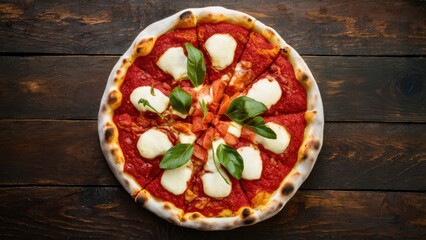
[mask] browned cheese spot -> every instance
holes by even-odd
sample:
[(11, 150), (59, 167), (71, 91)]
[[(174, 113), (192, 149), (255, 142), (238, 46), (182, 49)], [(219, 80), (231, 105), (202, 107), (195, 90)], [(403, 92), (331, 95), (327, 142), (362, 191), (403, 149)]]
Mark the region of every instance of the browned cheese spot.
[(186, 11), (184, 12), (180, 15), (180, 19), (183, 20), (187, 20), (191, 18), (192, 16), (192, 12), (190, 11)]
[(282, 194), (285, 195), (289, 195), (294, 191), (294, 187), (293, 185), (289, 183), (290, 184), (285, 185), (281, 191)]
[(110, 142), (112, 140), (114, 133), (114, 129), (112, 128), (107, 128), (105, 131), (105, 140), (106, 142)]
[(250, 215), (250, 210), (248, 208), (244, 208), (242, 212), (242, 217), (243, 219), (249, 217)]

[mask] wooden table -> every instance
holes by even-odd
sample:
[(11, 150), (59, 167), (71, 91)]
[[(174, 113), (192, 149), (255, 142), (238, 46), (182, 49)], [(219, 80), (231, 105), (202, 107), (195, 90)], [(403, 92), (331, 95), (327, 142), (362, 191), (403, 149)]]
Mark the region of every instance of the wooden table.
[[(203, 239), (234, 239), (333, 238), (426, 238), (426, 233), (426, 33), (426, 3), (422, 1), (296, 1), (184, 1), (160, 1), (118, 0), (70, 1), (0, 0), (0, 238), (68, 238)], [(96, 128), (99, 103), (109, 73), (117, 60), (141, 30), (149, 24), (187, 7), (201, 7), (208, 5), (219, 5), (247, 12), (275, 29), (302, 54), (316, 78), (322, 94), (326, 117), (324, 145), (312, 174), (282, 211), (274, 217), (256, 225), (223, 232), (203, 232), (174, 226), (135, 204), (112, 175), (100, 150)]]

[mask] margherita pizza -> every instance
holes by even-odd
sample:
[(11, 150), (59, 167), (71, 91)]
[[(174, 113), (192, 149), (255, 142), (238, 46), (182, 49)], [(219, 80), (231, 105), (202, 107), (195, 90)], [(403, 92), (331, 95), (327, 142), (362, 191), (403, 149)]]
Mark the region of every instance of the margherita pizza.
[(309, 69), (297, 52), (282, 40), (275, 31), (246, 14), (218, 7), (210, 7), (198, 9), (187, 9), (149, 26), (140, 33), (130, 48), (119, 60), (110, 75), (101, 104), (99, 115), (99, 135), (103, 152), (113, 172), (124, 187), (137, 202), (166, 220), (181, 226), (207, 230), (229, 229), (252, 224), (270, 217), (279, 212), (310, 173), (321, 147), (324, 121), (321, 97), (315, 81)]

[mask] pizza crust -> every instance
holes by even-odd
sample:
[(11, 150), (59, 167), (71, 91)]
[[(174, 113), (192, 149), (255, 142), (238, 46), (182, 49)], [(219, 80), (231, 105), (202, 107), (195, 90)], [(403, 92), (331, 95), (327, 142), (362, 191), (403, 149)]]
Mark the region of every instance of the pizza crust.
[[(177, 225), (204, 230), (225, 230), (247, 225), (251, 225), (268, 218), (278, 213), (295, 193), (310, 173), (314, 165), (322, 145), (324, 120), (321, 96), (315, 80), (306, 64), (297, 52), (282, 39), (276, 31), (250, 16), (241, 12), (220, 7), (207, 7), (203, 8), (186, 9), (160, 21), (154, 23), (145, 28), (136, 38), (129, 49), (120, 58), (114, 67), (108, 79), (107, 85), (102, 98), (98, 119), (98, 130), (102, 151), (112, 171), (124, 188), (134, 197), (135, 201), (159, 216)], [(122, 97), (119, 89), (125, 77), (127, 69), (138, 56), (144, 56), (150, 53), (158, 37), (176, 28), (185, 28), (194, 27), (199, 23), (212, 23), (224, 21), (242, 26), (249, 30), (254, 31), (262, 35), (272, 44), (281, 48), (281, 54), (285, 55), (293, 66), (297, 80), (303, 85), (307, 93), (307, 110), (305, 116), (307, 125), (304, 134), (304, 139), (298, 153), (298, 159), (292, 170), (281, 183), (279, 188), (271, 195), (267, 204), (253, 209), (249, 207), (242, 207), (234, 217), (206, 217), (199, 213), (185, 213), (172, 203), (155, 198), (147, 191), (142, 188), (132, 176), (124, 172), (124, 157), (118, 142), (118, 131), (113, 121), (114, 110), (121, 104)]]

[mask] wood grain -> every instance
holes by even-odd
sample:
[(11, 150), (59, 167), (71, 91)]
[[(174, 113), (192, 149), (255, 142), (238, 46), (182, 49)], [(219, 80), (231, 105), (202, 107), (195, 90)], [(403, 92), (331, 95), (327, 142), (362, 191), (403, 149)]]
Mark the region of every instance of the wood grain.
[(24, 187), (22, 188), (3, 188), (0, 194), (0, 234), (2, 238), (24, 237), (39, 238), (61, 238), (144, 239), (249, 239), (284, 239), (297, 236), (310, 239), (336, 238), (340, 239), (355, 238), (381, 239), (386, 238), (420, 238), (425, 236), (426, 218), (426, 196), (422, 193), (334, 191), (298, 191), (281, 212), (271, 219), (249, 227), (245, 227), (230, 231), (214, 232), (204, 232), (177, 227), (161, 219), (134, 203), (129, 195), (120, 188), (102, 187)]
[[(426, 59), (422, 58), (362, 57), (305, 57), (318, 83), (323, 99), (326, 121), (333, 121), (422, 122), (426, 122)], [(114, 57), (65, 56), (23, 57), (1, 56), (0, 61), (0, 110), (0, 118), (15, 119), (13, 118), (96, 119), (100, 101), (109, 73), (118, 58)]]
[(276, 29), (285, 39), (289, 43), (303, 54), (316, 55), (426, 55), (426, 39), (426, 3), (422, 1), (344, 1), (329, 0), (323, 1), (283, 1), (278, 0), (262, 2), (260, 8), (258, 0), (240, 1), (236, 2), (217, 0), (207, 2), (199, 1), (153, 1), (125, 0), (67, 1), (3, 0), (0, 6), (0, 51), (10, 53), (50, 53), (83, 54), (122, 54), (141, 30), (150, 24), (185, 8), (223, 5), (225, 7), (242, 11), (250, 14), (266, 24)]
[[(424, 174), (426, 170), (426, 134), (420, 134), (426, 130), (426, 124), (409, 124), (343, 123), (327, 123), (325, 127), (325, 142), (315, 167), (307, 181), (302, 187), (306, 189), (350, 189), (426, 191), (426, 178)], [(119, 185), (109, 169), (100, 149), (95, 121), (0, 121), (0, 131), (3, 135), (0, 139), (0, 157), (2, 164), (0, 171), (0, 185), (91, 185)]]

